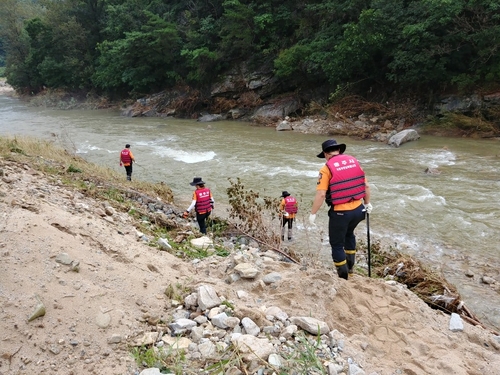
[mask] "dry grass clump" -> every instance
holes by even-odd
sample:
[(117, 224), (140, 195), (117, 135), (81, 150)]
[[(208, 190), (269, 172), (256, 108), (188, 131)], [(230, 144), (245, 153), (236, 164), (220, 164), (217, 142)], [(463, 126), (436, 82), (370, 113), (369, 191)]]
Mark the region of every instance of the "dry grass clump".
[(402, 120), (407, 124), (412, 124), (422, 120), (421, 115), (416, 108), (415, 103), (412, 101), (401, 103), (388, 102), (384, 103), (369, 101), (362, 97), (355, 95), (342, 97), (329, 104), (323, 105), (317, 102), (311, 102), (308, 106), (306, 112), (311, 115), (317, 114), (330, 117), (331, 118), (348, 122), (356, 120), (361, 115), (377, 118), (377, 122), (381, 122), (388, 120), (393, 122)]
[(224, 98), (225, 97), (218, 97), (214, 98), (210, 108), (212, 113), (220, 114), (223, 113), (227, 112), (233, 108), (237, 108), (236, 100)]
[(253, 123), (257, 125), (262, 126), (271, 127), (276, 126), (276, 122), (280, 120), (280, 118), (278, 117), (270, 117), (258, 116), (254, 116), (253, 119)]
[(341, 113), (343, 116), (350, 117), (356, 117), (361, 114), (370, 115), (386, 115), (390, 112), (390, 108), (385, 105), (375, 102), (370, 102), (359, 96), (353, 95), (355, 96), (350, 96), (344, 97), (340, 99), (326, 108), (328, 114), (333, 116), (337, 113)]
[(191, 90), (187, 89), (185, 95), (179, 97), (173, 100), (170, 107), (174, 108), (176, 113), (186, 114), (190, 114), (197, 118), (197, 108), (205, 104), (201, 99), (202, 95), (199, 90)]
[(257, 106), (262, 104), (262, 100), (260, 96), (256, 93), (252, 91), (248, 91), (241, 94), (238, 100), (238, 105), (243, 107), (246, 108), (252, 108), (257, 107)]

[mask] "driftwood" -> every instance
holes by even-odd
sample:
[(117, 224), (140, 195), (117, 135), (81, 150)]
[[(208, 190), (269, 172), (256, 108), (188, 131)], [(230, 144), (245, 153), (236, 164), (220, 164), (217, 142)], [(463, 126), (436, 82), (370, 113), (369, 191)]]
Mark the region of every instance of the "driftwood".
[[(432, 271), (427, 269), (418, 261), (408, 255), (404, 255), (394, 251), (391, 253), (381, 251), (377, 246), (372, 246), (371, 252), (376, 254), (377, 261), (371, 266), (375, 268), (376, 275), (380, 277), (385, 277), (390, 276), (395, 280), (405, 285), (425, 302), (434, 309), (438, 309), (448, 314), (455, 313), (459, 315), (470, 324), (481, 327), (498, 336), (499, 333), (487, 328), (464, 303), (455, 287), (447, 282), (445, 278)], [(442, 294), (438, 293), (442, 290)]]

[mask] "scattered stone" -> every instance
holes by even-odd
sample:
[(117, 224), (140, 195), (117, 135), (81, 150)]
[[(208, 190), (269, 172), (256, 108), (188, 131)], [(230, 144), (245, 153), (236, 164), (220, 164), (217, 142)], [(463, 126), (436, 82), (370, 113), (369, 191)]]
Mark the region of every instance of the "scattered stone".
[(143, 369), (145, 370), (141, 371), (139, 375), (162, 375), (159, 368), (149, 368), (147, 369)]
[(98, 327), (103, 328), (103, 329), (108, 327), (109, 326), (111, 322), (111, 318), (110, 314), (106, 313), (99, 312), (97, 315), (95, 320)]
[(117, 344), (121, 342), (122, 340), (122, 336), (119, 334), (111, 334), (113, 335), (109, 338), (108, 339), (108, 343), (111, 344)]
[(29, 323), (30, 322), (34, 320), (39, 317), (44, 316), (46, 313), (46, 309), (39, 296), (36, 296), (37, 304), (34, 310), (34, 311), (28, 319)]
[(132, 346), (140, 346), (153, 345), (156, 341), (158, 337), (158, 332), (145, 332), (144, 335), (137, 339), (132, 343)]
[(172, 337), (168, 335), (164, 335), (161, 340), (172, 349), (177, 350), (188, 349), (188, 348), (193, 342), (187, 338), (185, 337)]
[(203, 342), (198, 345), (198, 349), (201, 354), (202, 358), (209, 359), (211, 359), (216, 358), (217, 350), (216, 345), (209, 340), (205, 339), (206, 341)]
[(278, 354), (272, 353), (271, 353), (268, 358), (268, 360), (269, 364), (275, 367), (280, 368), (282, 365), (282, 359)]
[(258, 325), (248, 317), (246, 317), (241, 320), (241, 323), (244, 328), (246, 333), (250, 335), (256, 336), (260, 333), (260, 329)]
[(201, 310), (204, 311), (213, 307), (220, 305), (222, 301), (218, 296), (214, 288), (210, 286), (206, 285), (201, 285), (197, 291), (198, 299), (197, 303)]
[(171, 250), (172, 248), (173, 247), (169, 244), (168, 239), (163, 238), (159, 238), (158, 241), (157, 241), (160, 248), (160, 249), (165, 250)]
[(449, 324), (449, 329), (453, 332), (463, 331), (464, 327), (463, 322), (459, 314), (453, 313), (452, 312)]
[(487, 285), (495, 284), (496, 282), (496, 280), (494, 278), (486, 276), (483, 276), (482, 279), (481, 279), (484, 284), (489, 284)]
[(263, 339), (250, 335), (233, 334), (231, 341), (235, 346), (239, 349), (240, 353), (245, 361), (249, 362), (253, 360), (268, 360), (269, 355), (276, 352), (274, 346), (267, 339)]
[(321, 334), (327, 334), (330, 330), (327, 323), (311, 317), (291, 317), (290, 320), (291, 322), (306, 331), (314, 335)]
[(178, 319), (173, 323), (169, 324), (170, 329), (172, 330), (174, 335), (180, 335), (186, 332), (191, 330), (192, 328), (197, 326), (197, 324), (194, 320), (186, 319)]
[(270, 273), (265, 275), (262, 279), (263, 280), (265, 284), (270, 284), (278, 282), (282, 277), (280, 273), (276, 272), (272, 272)]
[(70, 263), (69, 268), (70, 271), (78, 273), (80, 270), (80, 262), (76, 260), (74, 260)]
[(250, 299), (249, 298), (250, 296), (246, 291), (238, 290), (237, 293), (238, 298), (244, 300)]
[(105, 214), (108, 216), (112, 216), (115, 215), (116, 212), (113, 207), (109, 206), (106, 206), (104, 210), (105, 210)]
[(200, 249), (207, 249), (212, 246), (213, 246), (213, 241), (207, 236), (201, 236), (203, 237), (193, 239), (190, 241), (192, 246), (193, 246)]
[(242, 278), (247, 279), (251, 279), (255, 278), (259, 271), (250, 263), (239, 263), (234, 269), (241, 277)]
[(61, 253), (56, 257), (55, 261), (58, 263), (66, 265), (70, 265), (73, 261), (70, 256), (66, 253)]
[(365, 375), (365, 371), (360, 368), (357, 364), (353, 363), (349, 363), (348, 370), (349, 371), (348, 374), (351, 375)]

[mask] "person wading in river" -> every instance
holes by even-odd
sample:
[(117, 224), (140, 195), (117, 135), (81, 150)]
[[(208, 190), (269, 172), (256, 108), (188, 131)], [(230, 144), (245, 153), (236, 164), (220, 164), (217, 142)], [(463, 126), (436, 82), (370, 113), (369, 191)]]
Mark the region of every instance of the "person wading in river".
[(282, 237), (282, 240), (284, 240), (285, 230), (287, 225), (288, 231), (288, 237), (287, 235), (288, 240), (292, 240), (292, 235), (293, 231), (292, 229), (295, 216), (298, 210), (298, 204), (295, 198), (288, 193), (287, 191), (283, 191), (281, 196), (283, 199), (281, 200), (279, 209), (282, 214), (282, 229), (281, 233)]
[(317, 212), (325, 200), (330, 208), (328, 212), (329, 220), (329, 241), (331, 246), (332, 258), (338, 274), (340, 278), (348, 279), (348, 274), (353, 272), (356, 250), (356, 239), (354, 231), (359, 222), (365, 219), (365, 213), (371, 214), (372, 206), (370, 202), (370, 190), (363, 170), (360, 166), (358, 160), (352, 156), (344, 154), (346, 144), (337, 144), (336, 140), (331, 139), (322, 143), (322, 152), (317, 157), (326, 159), (326, 163), (320, 170), (316, 191), (309, 219), (310, 225), (314, 224)]
[(195, 207), (196, 214), (196, 218), (199, 225), (200, 232), (203, 234), (206, 234), (206, 220), (210, 215), (214, 207), (214, 200), (211, 192), (209, 188), (205, 188), (205, 182), (203, 182), (201, 177), (194, 177), (190, 185), (196, 187), (196, 189), (193, 193), (193, 198), (191, 204), (185, 212), (182, 217), (187, 218), (191, 210)]
[(130, 144), (126, 144), (124, 149), (121, 151), (120, 156), (120, 166), (124, 166), (126, 171), (127, 180), (131, 182), (132, 172), (132, 165), (135, 161), (135, 159), (130, 149)]

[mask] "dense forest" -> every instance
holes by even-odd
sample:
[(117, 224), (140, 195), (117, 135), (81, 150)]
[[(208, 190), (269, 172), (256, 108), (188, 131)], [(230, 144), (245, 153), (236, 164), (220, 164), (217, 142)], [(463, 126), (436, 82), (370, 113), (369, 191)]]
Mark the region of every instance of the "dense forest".
[(371, 93), (411, 92), (424, 97), (447, 91), (465, 91), (493, 87), (500, 81), (500, 2), (495, 0), (63, 0), (0, 0), (0, 64), (9, 83), (20, 92), (36, 93), (46, 88), (96, 93), (113, 97), (135, 97), (181, 85), (207, 89), (232, 67), (243, 62), (251, 68), (266, 66), (279, 78), (284, 90), (320, 87), (332, 96), (343, 90), (364, 94)]

